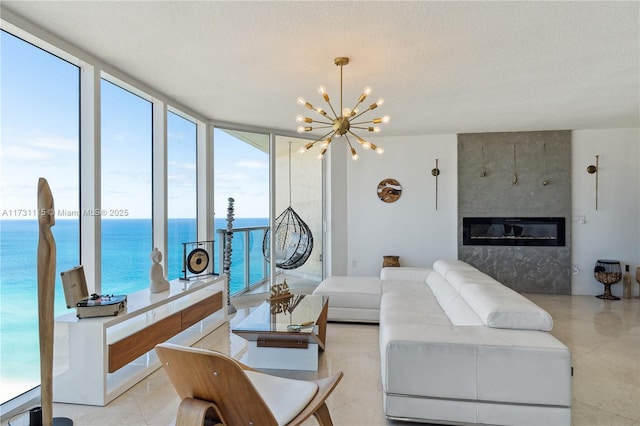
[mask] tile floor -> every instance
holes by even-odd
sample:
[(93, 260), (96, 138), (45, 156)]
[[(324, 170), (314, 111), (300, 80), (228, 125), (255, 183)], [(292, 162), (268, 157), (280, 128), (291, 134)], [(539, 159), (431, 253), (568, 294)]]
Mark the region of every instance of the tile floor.
[[(552, 333), (571, 348), (574, 367), (572, 416), (574, 425), (640, 425), (640, 299), (604, 301), (591, 296), (567, 296), (527, 295), (535, 302), (550, 312), (554, 318), (555, 326)], [(310, 378), (341, 370), (346, 374), (328, 401), (335, 426), (378, 425), (401, 425), (409, 423), (387, 421), (382, 410), (379, 364), (378, 329), (377, 325), (329, 323), (327, 334), (327, 350), (320, 355), (320, 372), (280, 372), (291, 377)], [(158, 370), (104, 408), (66, 404), (54, 404), (54, 415), (72, 418), (77, 426), (136, 425), (172, 425), (179, 401), (164, 372)], [(245, 341), (229, 332), (229, 324), (225, 324), (198, 343), (199, 347), (216, 349), (242, 360), (246, 352)], [(249, 308), (239, 303), (238, 313), (231, 319), (232, 323), (245, 316)], [(312, 419), (304, 424), (317, 425), (316, 420)], [(17, 419), (13, 424), (26, 424)]]

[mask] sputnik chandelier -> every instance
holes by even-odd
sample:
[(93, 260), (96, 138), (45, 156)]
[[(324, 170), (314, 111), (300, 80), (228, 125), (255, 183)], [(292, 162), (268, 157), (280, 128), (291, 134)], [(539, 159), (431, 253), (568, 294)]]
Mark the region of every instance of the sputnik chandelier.
[[(312, 142), (307, 143), (299, 152), (303, 153), (312, 148), (316, 143), (320, 142), (321, 150), (317, 158), (322, 159), (332, 141), (336, 137), (345, 137), (353, 160), (357, 160), (359, 156), (350, 140), (349, 135), (355, 138), (364, 150), (373, 150), (379, 154), (384, 153), (383, 149), (355, 134), (353, 129), (359, 129), (375, 133), (379, 132), (381, 128), (372, 125), (386, 123), (391, 119), (388, 115), (371, 120), (355, 121), (367, 112), (375, 109), (384, 102), (382, 98), (368, 106), (364, 111), (360, 112), (358, 108), (371, 92), (371, 88), (366, 86), (353, 108), (343, 108), (343, 87), (342, 68), (350, 62), (348, 57), (337, 57), (333, 62), (340, 67), (340, 116), (334, 109), (323, 85), (318, 89), (333, 114), (333, 118), (320, 107), (315, 107), (303, 98), (298, 98), (298, 103), (314, 111), (324, 118), (317, 120), (301, 115), (297, 116), (296, 121), (302, 124), (296, 129), (300, 134), (316, 129), (331, 128), (329, 132)], [(312, 126), (311, 123), (318, 123), (318, 126)]]

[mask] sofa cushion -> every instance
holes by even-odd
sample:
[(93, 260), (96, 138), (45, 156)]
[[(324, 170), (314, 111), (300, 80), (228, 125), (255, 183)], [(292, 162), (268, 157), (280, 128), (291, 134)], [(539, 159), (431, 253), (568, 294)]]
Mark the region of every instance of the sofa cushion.
[(427, 277), (434, 269), (429, 268), (411, 267), (385, 267), (381, 269), (380, 278), (383, 280), (391, 280), (414, 281), (425, 282)]
[(356, 277), (335, 276), (327, 278), (320, 283), (312, 293), (329, 297), (329, 306), (347, 308), (372, 309), (378, 310), (380, 306), (380, 302), (382, 290), (382, 283), (380, 279), (375, 277)]
[(492, 284), (483, 284), (467, 283), (462, 288), (460, 293), (467, 303), (487, 326), (496, 328), (549, 331), (553, 328), (553, 320), (550, 314), (520, 294), (498, 283)]
[(458, 260), (436, 260), (433, 265), (433, 269), (439, 273), (445, 278), (447, 278), (447, 274), (451, 271), (478, 271), (474, 267), (462, 261)]
[(434, 271), (427, 279), (427, 283), (437, 300), (443, 310), (454, 325), (461, 325), (476, 326), (484, 324), (473, 309), (469, 306), (459, 293), (437, 272)]
[(380, 323), (384, 325), (393, 324), (420, 324), (451, 325), (451, 322), (444, 311), (442, 310), (433, 294), (427, 285), (422, 284), (411, 292), (401, 291), (384, 293), (382, 297), (380, 308)]

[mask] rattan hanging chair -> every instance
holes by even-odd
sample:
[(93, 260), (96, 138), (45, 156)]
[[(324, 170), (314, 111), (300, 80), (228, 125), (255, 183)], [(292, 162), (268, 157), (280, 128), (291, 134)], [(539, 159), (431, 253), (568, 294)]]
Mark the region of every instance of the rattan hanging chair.
[[(275, 247), (276, 267), (288, 270), (297, 268), (301, 266), (307, 261), (311, 254), (313, 247), (313, 238), (312, 233), (309, 227), (291, 207), (291, 141), (289, 144), (289, 207), (282, 212), (276, 219), (273, 231), (273, 242)], [(263, 255), (267, 262), (270, 262), (270, 247), (272, 230), (268, 228), (263, 240)]]

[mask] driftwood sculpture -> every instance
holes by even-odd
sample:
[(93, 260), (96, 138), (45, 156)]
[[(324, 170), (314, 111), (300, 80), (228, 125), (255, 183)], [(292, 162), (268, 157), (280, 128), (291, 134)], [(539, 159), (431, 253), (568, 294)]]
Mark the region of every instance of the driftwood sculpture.
[(40, 178), (38, 182), (38, 192), (37, 196), (39, 235), (37, 251), (38, 308), (39, 316), (39, 339), (40, 353), (42, 425), (46, 426), (59, 425), (73, 425), (72, 420), (65, 418), (53, 418), (53, 395), (52, 391), (53, 359), (54, 315), (54, 305), (56, 262), (56, 245), (51, 229), (55, 224), (54, 200), (48, 183), (46, 179)]
[(41, 399), (43, 423), (45, 426), (52, 425), (53, 414), (52, 387), (53, 355), (54, 298), (56, 263), (56, 244), (51, 229), (55, 224), (54, 205), (52, 193), (46, 179), (40, 178), (38, 184), (38, 211), (39, 235), (37, 255), (38, 297), (39, 325), (40, 364), (41, 376)]

